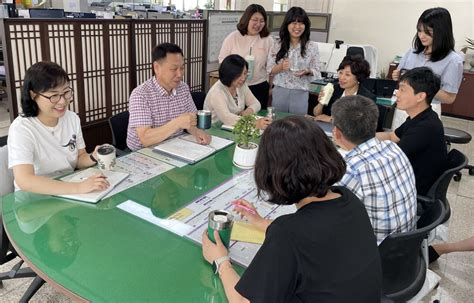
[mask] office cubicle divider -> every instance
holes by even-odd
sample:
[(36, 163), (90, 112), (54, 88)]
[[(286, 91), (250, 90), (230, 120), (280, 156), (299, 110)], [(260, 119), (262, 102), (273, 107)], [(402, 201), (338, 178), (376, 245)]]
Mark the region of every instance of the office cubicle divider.
[(8, 99), (11, 121), (21, 112), (20, 100), (22, 83), (26, 70), (33, 64), (42, 60), (48, 60), (56, 62), (68, 72), (75, 93), (74, 101), (69, 107), (80, 116), (86, 142), (89, 149), (102, 142), (112, 142), (111, 135), (108, 125), (108, 119), (113, 115), (128, 110), (128, 97), (134, 88), (152, 76), (151, 52), (154, 46), (163, 42), (177, 43), (183, 49), (185, 60), (185, 71), (184, 80), (190, 87), (191, 91), (204, 91), (205, 75), (205, 66), (207, 55), (207, 26), (205, 20), (151, 20), (115, 19), (111, 20), (99, 19), (19, 19), (12, 18), (0, 20), (0, 33), (6, 47), (4, 51)]

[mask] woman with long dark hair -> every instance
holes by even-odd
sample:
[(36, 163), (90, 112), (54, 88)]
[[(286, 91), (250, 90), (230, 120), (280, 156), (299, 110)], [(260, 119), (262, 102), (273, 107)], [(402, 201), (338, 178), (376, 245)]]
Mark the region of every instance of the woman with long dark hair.
[(283, 23), (280, 28), (279, 39), (272, 48), (269, 54), (267, 64), (267, 71), (274, 76), (273, 82), (274, 86), (272, 94), (272, 104), (277, 111), (288, 112), (296, 114), (306, 114), (308, 109), (309, 84), (314, 79), (320, 78), (320, 72), (319, 53), (317, 43), (310, 40), (310, 29), (311, 23), (304, 9), (297, 7), (292, 7), (286, 14)]
[[(392, 79), (399, 80), (401, 71), (407, 70), (423, 66), (430, 67), (434, 73), (441, 77), (441, 88), (433, 100), (431, 106), (440, 117), (441, 113), (441, 103), (450, 104), (454, 102), (460, 85), (462, 80), (463, 67), (462, 58), (454, 50), (455, 41), (454, 40), (451, 17), (449, 11), (444, 8), (439, 7), (427, 9), (423, 12), (419, 18), (416, 26), (417, 32), (413, 40), (413, 47), (405, 54), (396, 70), (392, 74)], [(392, 130), (404, 123), (408, 115), (404, 112), (397, 110), (395, 114)]]

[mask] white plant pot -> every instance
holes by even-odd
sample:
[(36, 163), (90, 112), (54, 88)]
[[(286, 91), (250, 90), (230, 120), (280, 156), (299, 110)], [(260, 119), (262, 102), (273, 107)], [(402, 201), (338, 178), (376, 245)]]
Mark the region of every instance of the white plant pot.
[(250, 149), (246, 149), (241, 147), (238, 145), (236, 145), (233, 158), (233, 164), (240, 168), (245, 169), (250, 169), (254, 167), (256, 157), (258, 149), (258, 145), (254, 143), (250, 143), (251, 147)]

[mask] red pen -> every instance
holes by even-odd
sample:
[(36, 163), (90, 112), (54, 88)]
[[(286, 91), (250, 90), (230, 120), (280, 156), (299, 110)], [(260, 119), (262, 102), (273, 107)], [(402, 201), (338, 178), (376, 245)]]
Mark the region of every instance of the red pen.
[(247, 211), (248, 212), (254, 215), (256, 215), (257, 214), (255, 210), (254, 209), (247, 206), (243, 204), (238, 201), (235, 201), (231, 203), (236, 207), (240, 208)]

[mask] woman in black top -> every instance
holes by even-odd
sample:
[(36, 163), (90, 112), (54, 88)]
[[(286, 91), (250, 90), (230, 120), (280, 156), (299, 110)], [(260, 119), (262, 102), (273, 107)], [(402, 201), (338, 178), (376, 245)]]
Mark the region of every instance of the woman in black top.
[(341, 179), (345, 172), (345, 162), (333, 145), (317, 124), (300, 116), (291, 116), (272, 123), (263, 134), (257, 156), (255, 167), (255, 180), (259, 197), (266, 196), (271, 203), (290, 205), (295, 204), (297, 209), (295, 213), (279, 217), (272, 222), (259, 216), (254, 207), (244, 200), (238, 200), (253, 211), (248, 211), (238, 206), (236, 210), (244, 216), (253, 224), (266, 232), (266, 238), (262, 246), (240, 279), (227, 258), (228, 251), (219, 239), (219, 234), (215, 231), (216, 244), (210, 241), (206, 233), (203, 234), (203, 255), (208, 262), (218, 264), (217, 271), (222, 282), (229, 302), (380, 302), (381, 284), (381, 271), (379, 255), (374, 234), (364, 205), (355, 195), (345, 188), (332, 186)]
[[(331, 122), (331, 108), (333, 103), (341, 97), (352, 95), (360, 95), (376, 101), (376, 96), (360, 84), (370, 76), (370, 64), (359, 55), (348, 55), (343, 59), (338, 68), (338, 83), (334, 85), (334, 92), (327, 106), (319, 104), (312, 110), (316, 120), (327, 122)], [(319, 93), (318, 100), (322, 98), (323, 94)]]

